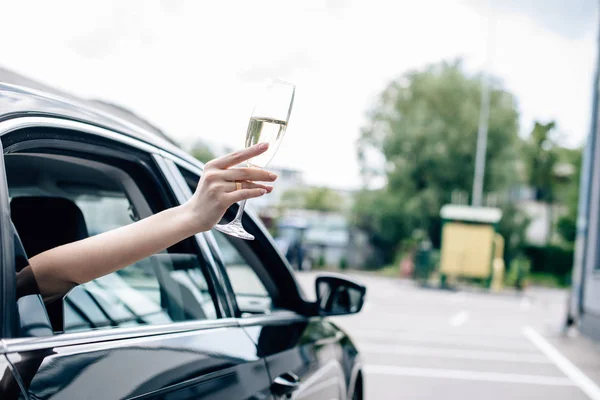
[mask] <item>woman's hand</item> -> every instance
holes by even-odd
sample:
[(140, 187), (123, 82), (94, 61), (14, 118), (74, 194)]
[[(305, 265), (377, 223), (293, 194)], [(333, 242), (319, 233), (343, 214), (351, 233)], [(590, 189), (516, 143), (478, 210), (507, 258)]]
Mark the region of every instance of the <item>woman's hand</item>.
[[(190, 211), (193, 225), (196, 232), (209, 230), (220, 221), (227, 209), (234, 203), (244, 200), (261, 196), (272, 191), (274, 187), (255, 182), (271, 182), (277, 179), (277, 175), (259, 168), (230, 168), (263, 153), (268, 149), (268, 144), (262, 143), (212, 160), (205, 165), (204, 171), (193, 196), (185, 205)], [(236, 181), (241, 184), (241, 189), (237, 189)]]

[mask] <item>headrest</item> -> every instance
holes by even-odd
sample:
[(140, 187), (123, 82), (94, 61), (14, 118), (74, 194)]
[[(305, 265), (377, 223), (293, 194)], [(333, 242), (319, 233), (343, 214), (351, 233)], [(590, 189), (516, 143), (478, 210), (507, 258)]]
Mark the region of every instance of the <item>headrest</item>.
[(16, 197), (11, 200), (11, 214), (13, 222), (29, 258), (52, 248), (86, 238), (88, 234), (83, 214), (77, 205), (72, 201), (66, 198), (44, 197)]

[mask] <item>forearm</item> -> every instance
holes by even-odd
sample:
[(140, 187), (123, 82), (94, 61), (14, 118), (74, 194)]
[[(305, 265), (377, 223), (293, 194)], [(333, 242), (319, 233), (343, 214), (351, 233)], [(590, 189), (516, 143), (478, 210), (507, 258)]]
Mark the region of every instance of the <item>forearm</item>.
[(62, 295), (76, 285), (87, 282), (118, 270), (163, 250), (203, 229), (202, 224), (194, 220), (194, 215), (187, 204), (172, 208), (126, 226), (79, 241), (58, 247), (37, 255), (30, 260), (30, 264), (35, 276), (42, 296), (47, 299)]

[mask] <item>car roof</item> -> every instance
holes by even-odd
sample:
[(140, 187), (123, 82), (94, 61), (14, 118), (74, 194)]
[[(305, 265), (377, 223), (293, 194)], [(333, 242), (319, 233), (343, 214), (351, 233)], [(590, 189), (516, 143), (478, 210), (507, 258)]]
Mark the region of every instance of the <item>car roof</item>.
[(158, 129), (124, 108), (111, 104), (95, 101), (89, 101), (65, 94), (57, 94), (8, 83), (0, 82), (0, 121), (17, 117), (28, 116), (41, 116), (54, 117), (78, 121), (105, 128), (139, 140), (164, 150), (186, 160), (198, 165), (196, 160), (173, 143), (157, 134)]

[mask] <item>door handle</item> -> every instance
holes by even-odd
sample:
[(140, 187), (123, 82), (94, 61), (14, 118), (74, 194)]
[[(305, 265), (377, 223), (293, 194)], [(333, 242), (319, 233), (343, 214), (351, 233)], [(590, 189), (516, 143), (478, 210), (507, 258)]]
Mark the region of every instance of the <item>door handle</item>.
[(280, 396), (290, 398), (292, 393), (299, 388), (300, 384), (300, 379), (296, 375), (291, 372), (287, 372), (279, 376), (274, 379), (271, 385), (271, 390), (276, 396)]

